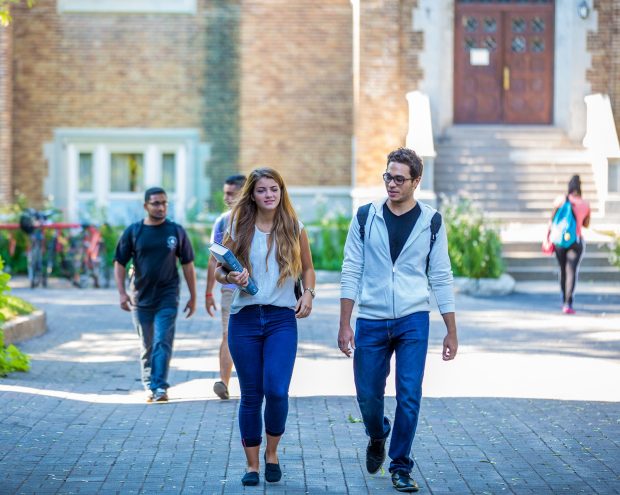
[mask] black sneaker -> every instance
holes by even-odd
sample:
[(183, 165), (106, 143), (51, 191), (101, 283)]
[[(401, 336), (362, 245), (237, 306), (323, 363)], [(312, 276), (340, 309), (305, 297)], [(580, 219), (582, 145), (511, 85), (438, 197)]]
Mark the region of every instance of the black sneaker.
[(395, 489), (400, 492), (415, 492), (419, 491), (419, 487), (417, 483), (411, 477), (409, 473), (402, 471), (397, 471), (391, 474), (392, 483)]
[(381, 439), (371, 439), (369, 441), (366, 452), (366, 463), (367, 471), (371, 474), (375, 474), (381, 467), (386, 457), (385, 445), (387, 438)]

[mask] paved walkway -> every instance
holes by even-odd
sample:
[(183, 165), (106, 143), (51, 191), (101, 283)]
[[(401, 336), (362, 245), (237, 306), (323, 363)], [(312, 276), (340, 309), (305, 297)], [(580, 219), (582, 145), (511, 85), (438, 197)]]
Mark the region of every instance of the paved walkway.
[[(281, 455), (284, 477), (280, 483), (243, 489), (239, 481), (245, 468), (237, 424), (237, 396), (227, 402), (214, 399), (211, 390), (218, 368), (219, 320), (208, 317), (202, 307), (193, 319), (179, 321), (171, 374), (170, 404), (146, 405), (138, 376), (138, 343), (127, 314), (119, 310), (113, 290), (77, 290), (57, 281), (51, 289), (30, 291), (18, 279), (14, 292), (48, 311), (49, 333), (20, 345), (32, 358), (32, 371), (0, 380), (0, 494), (65, 493), (136, 493), (231, 494), (235, 493), (344, 494), (393, 493), (388, 472), (370, 476), (363, 470), (366, 440), (354, 396), (351, 362), (335, 349), (339, 289), (333, 284), (320, 284), (312, 317), (300, 323), (300, 346), (291, 392), (289, 420)], [(442, 363), (440, 355), (443, 331), (439, 315), (432, 315), (432, 335), (425, 380), (425, 397), (414, 447), (416, 477), (424, 493), (441, 494), (620, 493), (620, 287), (580, 285), (575, 317), (561, 315), (554, 284), (523, 284), (509, 297), (480, 299), (457, 297), (461, 348), (455, 362)], [(394, 398), (387, 398), (387, 414), (393, 416)], [(231, 393), (238, 395), (236, 382)]]

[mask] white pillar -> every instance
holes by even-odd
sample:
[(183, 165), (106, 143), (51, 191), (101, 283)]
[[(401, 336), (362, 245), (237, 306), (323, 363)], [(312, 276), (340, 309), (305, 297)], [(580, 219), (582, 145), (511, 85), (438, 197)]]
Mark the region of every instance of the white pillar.
[(187, 197), (187, 175), (188, 165), (187, 161), (188, 155), (186, 146), (183, 145), (178, 147), (176, 154), (176, 175), (175, 179), (176, 185), (175, 214), (175, 220), (182, 223), (185, 219), (185, 213)]
[(419, 186), (418, 198), (435, 205), (436, 199), (436, 195), (434, 189), (434, 161), (436, 154), (434, 146), (431, 111), (429, 99), (427, 95), (419, 91), (408, 92), (406, 96), (409, 106), (409, 127), (406, 142), (406, 146), (412, 149), (423, 159), (424, 165), (424, 171), (422, 181)]

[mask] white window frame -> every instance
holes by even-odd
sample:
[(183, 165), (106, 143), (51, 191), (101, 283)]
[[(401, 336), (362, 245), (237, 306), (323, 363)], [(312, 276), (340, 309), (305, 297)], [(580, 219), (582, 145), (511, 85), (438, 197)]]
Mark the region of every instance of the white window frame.
[(57, 9), (58, 13), (115, 13), (180, 14), (196, 14), (197, 7), (196, 0), (57, 0)]
[[(174, 217), (179, 220), (184, 216), (186, 163), (183, 146), (179, 146), (138, 143), (132, 144), (80, 143), (68, 145), (67, 150), (68, 178), (68, 213), (69, 217), (75, 219), (80, 215), (77, 209), (78, 201), (94, 200), (96, 205), (106, 205), (113, 201), (122, 200), (132, 200), (141, 204), (144, 200), (144, 191), (150, 187), (160, 185), (161, 179), (162, 154), (174, 154), (176, 167), (175, 180), (175, 192), (168, 192), (169, 199), (174, 205)], [(143, 154), (144, 180), (140, 192), (111, 192), (111, 156), (116, 153)], [(95, 182), (95, 191), (90, 193), (79, 192), (79, 153), (92, 153)]]
[[(169, 213), (178, 222), (184, 222), (189, 199), (201, 202), (207, 198), (208, 185), (203, 164), (209, 155), (207, 146), (199, 143), (200, 130), (196, 129), (162, 129), (120, 128), (98, 129), (76, 128), (59, 128), (54, 131), (54, 142), (44, 146), (49, 162), (49, 175), (46, 180), (46, 193), (53, 196), (56, 207), (61, 208), (69, 221), (80, 221), (79, 202), (92, 201), (99, 208), (106, 208), (115, 200), (130, 200), (141, 206), (144, 200), (143, 191), (149, 187), (161, 186), (163, 153), (175, 155), (175, 191), (167, 192), (174, 208)], [(141, 153), (144, 157), (144, 180), (142, 193), (111, 192), (111, 155), (117, 153)], [(79, 153), (93, 153), (94, 192), (79, 192)], [(116, 218), (109, 218), (114, 223)]]

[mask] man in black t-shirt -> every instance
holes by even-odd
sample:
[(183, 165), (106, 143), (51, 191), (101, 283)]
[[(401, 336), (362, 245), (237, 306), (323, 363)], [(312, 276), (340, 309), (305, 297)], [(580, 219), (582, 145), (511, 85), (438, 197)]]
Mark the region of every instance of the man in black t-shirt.
[[(169, 386), (167, 380), (174, 339), (175, 325), (179, 304), (180, 282), (177, 264), (177, 258), (180, 262), (191, 297), (184, 308), (188, 319), (196, 310), (196, 276), (194, 266), (194, 253), (189, 238), (182, 227), (166, 218), (168, 202), (166, 192), (161, 188), (155, 187), (146, 190), (144, 208), (147, 214), (145, 219), (130, 226), (124, 231), (116, 247), (114, 273), (119, 294), (121, 309), (132, 312), (132, 318), (142, 342), (141, 357), (142, 381), (146, 389), (150, 391), (147, 402), (164, 402), (168, 400), (167, 390)], [(126, 264), (133, 259), (134, 273), (129, 294), (125, 287)]]

